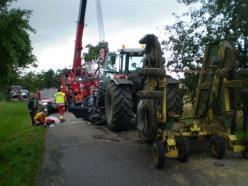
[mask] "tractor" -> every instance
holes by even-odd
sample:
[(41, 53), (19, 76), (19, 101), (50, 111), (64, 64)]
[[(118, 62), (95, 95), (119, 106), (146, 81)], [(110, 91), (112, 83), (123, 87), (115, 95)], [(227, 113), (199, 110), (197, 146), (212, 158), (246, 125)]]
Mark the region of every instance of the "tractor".
[(71, 108), (70, 107), (70, 111), (77, 117), (96, 124), (104, 122), (106, 119), (108, 128), (114, 131), (120, 131), (128, 128), (134, 125), (135, 121), (135, 102), (137, 102), (135, 98), (135, 92), (140, 88), (141, 80), (137, 73), (137, 69), (142, 68), (142, 62), (144, 49), (140, 48), (123, 48), (116, 52), (112, 52), (108, 53), (102, 66), (103, 67), (97, 70), (102, 74), (102, 79), (100, 80), (100, 84), (98, 88), (91, 96), (88, 96), (82, 105)]
[[(153, 60), (151, 56), (147, 55), (143, 55), (146, 49), (140, 49), (122, 48), (116, 53), (110, 53), (108, 54), (101, 70), (103, 74), (103, 78), (97, 91), (86, 99), (86, 101), (81, 106), (75, 107), (70, 111), (78, 118), (83, 118), (87, 121), (97, 124), (104, 122), (106, 123), (109, 129), (116, 132), (132, 128), (136, 128), (137, 118), (137, 111), (139, 98), (137, 94), (138, 91), (143, 89), (147, 81), (147, 77), (139, 75), (142, 70), (144, 65), (144, 61)], [(180, 116), (183, 109), (182, 98), (179, 93), (178, 85), (178, 81), (165, 74), (165, 70), (161, 68), (165, 61), (161, 54), (160, 60), (162, 65), (160, 70), (159, 68), (156, 72), (155, 76), (162, 76), (166, 78), (169, 86), (168, 98), (169, 104), (168, 110), (171, 112), (175, 112)], [(152, 35), (147, 35), (148, 38), (151, 37), (157, 38)]]
[(163, 54), (161, 50), (160, 43), (155, 35), (150, 34), (143, 37), (139, 42), (146, 45), (144, 55), (143, 64), (143, 68), (140, 69), (138, 73), (143, 80), (142, 88), (137, 93), (138, 100), (137, 109), (137, 127), (140, 137), (149, 143), (153, 143), (152, 149), (154, 164), (156, 168), (162, 168), (165, 160), (165, 156), (173, 158), (176, 157), (182, 162), (186, 162), (189, 157), (189, 147), (187, 138), (180, 136), (176, 137), (173, 132), (176, 123), (180, 120), (183, 110), (183, 98), (179, 90), (179, 82), (166, 75), (164, 64)]
[[(246, 70), (236, 68), (238, 62), (236, 58), (236, 51), (231, 42), (222, 39), (222, 41), (214, 42), (208, 45), (206, 49), (199, 78), (195, 103), (193, 117), (195, 118), (194, 122), (194, 126), (197, 126), (199, 131), (205, 131), (210, 138), (209, 145), (210, 154), (215, 158), (220, 159), (224, 157), (226, 148), (234, 152), (241, 152), (244, 158), (248, 158), (248, 134), (244, 131), (243, 135), (235, 135), (241, 132), (236, 128), (237, 98), (242, 90), (247, 90), (248, 86), (247, 73), (246, 78), (240, 79), (239, 76), (240, 70)], [(245, 96), (248, 96), (247, 91)]]
[(177, 158), (182, 162), (186, 162), (190, 155), (188, 139), (196, 139), (201, 136), (209, 139), (209, 151), (212, 156), (219, 159), (224, 157), (226, 147), (234, 152), (241, 152), (244, 158), (248, 158), (248, 134), (239, 137), (235, 134), (236, 130), (234, 125), (236, 108), (235, 107), (235, 89), (247, 89), (248, 83), (247, 79), (237, 79), (235, 75), (238, 71), (235, 67), (236, 60), (234, 47), (227, 41), (221, 41), (209, 44), (206, 48), (198, 83), (193, 116), (186, 118), (181, 118), (182, 110), (182, 98), (179, 93), (178, 88), (178, 83), (170, 84), (164, 73), (160, 72), (164, 70), (161, 49), (159, 43), (154, 35), (148, 35), (139, 41), (142, 44), (146, 44), (143, 66), (138, 73), (141, 77), (146, 78), (141, 90), (137, 92), (138, 101), (137, 114), (137, 128), (142, 138), (146, 139), (153, 142), (152, 149), (153, 162), (156, 168), (163, 168), (165, 161), (165, 157), (172, 158)]
[(140, 88), (142, 80), (137, 74), (137, 70), (142, 67), (143, 61), (143, 55), (144, 49), (126, 49), (121, 49), (116, 57), (112, 57), (112, 59), (118, 67), (119, 70), (117, 74), (116, 72), (111, 79), (107, 79), (106, 83), (103, 82), (103, 86), (101, 87), (99, 91), (102, 92), (102, 96), (98, 96), (103, 100), (99, 104), (105, 108), (106, 123), (109, 128), (114, 131), (118, 131), (125, 130), (131, 127), (135, 127), (136, 116), (135, 116), (137, 101), (136, 93)]

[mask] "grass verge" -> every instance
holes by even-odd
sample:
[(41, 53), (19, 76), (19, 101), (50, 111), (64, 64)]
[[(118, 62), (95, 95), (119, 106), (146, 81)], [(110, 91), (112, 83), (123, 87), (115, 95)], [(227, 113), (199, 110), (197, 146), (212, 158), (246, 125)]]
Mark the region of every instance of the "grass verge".
[(35, 185), (36, 176), (40, 169), (41, 164), (43, 155), (44, 147), (45, 128), (41, 127), (32, 127), (31, 122), (27, 108), (26, 103), (14, 102), (0, 102), (0, 185)]

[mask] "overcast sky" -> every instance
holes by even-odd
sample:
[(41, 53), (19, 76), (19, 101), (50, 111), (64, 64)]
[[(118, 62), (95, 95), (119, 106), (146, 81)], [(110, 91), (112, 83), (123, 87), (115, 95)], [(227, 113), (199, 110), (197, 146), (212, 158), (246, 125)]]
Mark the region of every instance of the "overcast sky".
[[(32, 44), (34, 49), (34, 53), (38, 60), (38, 70), (59, 69), (72, 66), (74, 47), (76, 28), (76, 24), (78, 16), (79, 6), (80, 0), (17, 0), (19, 1), (13, 5), (22, 8), (33, 10), (33, 14), (30, 20), (32, 27), (36, 29), (37, 33), (31, 36)], [(174, 12), (178, 14), (185, 11), (185, 6), (176, 2), (176, 0), (101, 0), (105, 35), (105, 39), (109, 44), (110, 50), (113, 51), (119, 49), (124, 43), (126, 47), (140, 47), (138, 40), (147, 33), (155, 33), (161, 41), (165, 36), (163, 33), (163, 26), (174, 21), (172, 14)], [(96, 12), (95, 0), (88, 0), (86, 10), (85, 22), (87, 26), (85, 28), (83, 40), (83, 45), (92, 44), (97, 44), (99, 41)]]

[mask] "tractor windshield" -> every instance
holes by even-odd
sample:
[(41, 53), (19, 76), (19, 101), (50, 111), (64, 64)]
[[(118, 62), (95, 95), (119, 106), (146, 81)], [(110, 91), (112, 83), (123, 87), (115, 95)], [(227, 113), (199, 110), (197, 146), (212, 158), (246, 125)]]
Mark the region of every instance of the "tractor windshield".
[(120, 54), (120, 71), (123, 73), (133, 73), (137, 72), (137, 69), (142, 68), (143, 64), (143, 53), (141, 52), (124, 52)]
[(129, 56), (129, 62), (128, 71), (131, 72), (135, 71), (140, 68), (142, 68), (143, 64), (143, 56)]

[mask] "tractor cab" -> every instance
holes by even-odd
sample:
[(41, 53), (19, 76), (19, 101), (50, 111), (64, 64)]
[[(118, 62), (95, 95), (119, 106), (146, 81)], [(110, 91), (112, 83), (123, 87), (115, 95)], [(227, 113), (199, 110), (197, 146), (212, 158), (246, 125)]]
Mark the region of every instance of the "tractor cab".
[(115, 73), (128, 74), (137, 73), (137, 70), (143, 66), (143, 59), (144, 49), (136, 48), (129, 48), (127, 49), (123, 48), (119, 50), (117, 51), (119, 52), (112, 52), (108, 54), (104, 63), (103, 70), (105, 72)]
[(140, 78), (137, 74), (139, 68), (142, 68), (143, 64), (143, 59), (144, 49), (142, 48), (123, 48), (118, 50), (118, 52), (109, 53), (105, 60), (104, 67), (103, 83), (105, 88), (111, 79), (115, 79), (117, 81), (121, 79), (125, 79), (132, 83), (134, 87), (138, 87), (140, 83), (141, 79)]
[(119, 64), (119, 73), (115, 75), (114, 79), (115, 78), (123, 78), (127, 79), (130, 84), (132, 84), (132, 89), (133, 95), (135, 98), (135, 92), (139, 89), (141, 85), (142, 79), (138, 74), (138, 70), (143, 67), (143, 61), (144, 49), (142, 48), (128, 48), (126, 49), (124, 48), (119, 50), (119, 54), (117, 60), (117, 64)]
[[(134, 122), (134, 117), (133, 111), (136, 110), (136, 106), (132, 106), (137, 103), (136, 97), (136, 93), (139, 88), (141, 84), (142, 78), (138, 74), (138, 70), (143, 67), (143, 59), (144, 49), (128, 49), (122, 48), (116, 52), (112, 52), (108, 53), (102, 66), (99, 70), (103, 77), (100, 81), (100, 84), (96, 92), (95, 92), (90, 96), (88, 96), (81, 106), (71, 108), (71, 112), (78, 118), (83, 118), (87, 121), (94, 122), (92, 123), (99, 122), (105, 119), (105, 109), (110, 107), (109, 101), (108, 97), (117, 97), (115, 96), (110, 96), (105, 97), (106, 90), (109, 96), (111, 90), (118, 91), (112, 93), (115, 95), (120, 90), (124, 97), (120, 96), (119, 95), (118, 99), (131, 99), (127, 101), (130, 108), (123, 109), (128, 111), (130, 117), (127, 122)], [(104, 103), (107, 98), (107, 104)]]
[(142, 68), (143, 64), (143, 59), (144, 49), (138, 49), (130, 48), (126, 49), (124, 48), (117, 51), (119, 52), (117, 60), (117, 64), (119, 65), (119, 72), (125, 74), (135, 74), (139, 68)]

